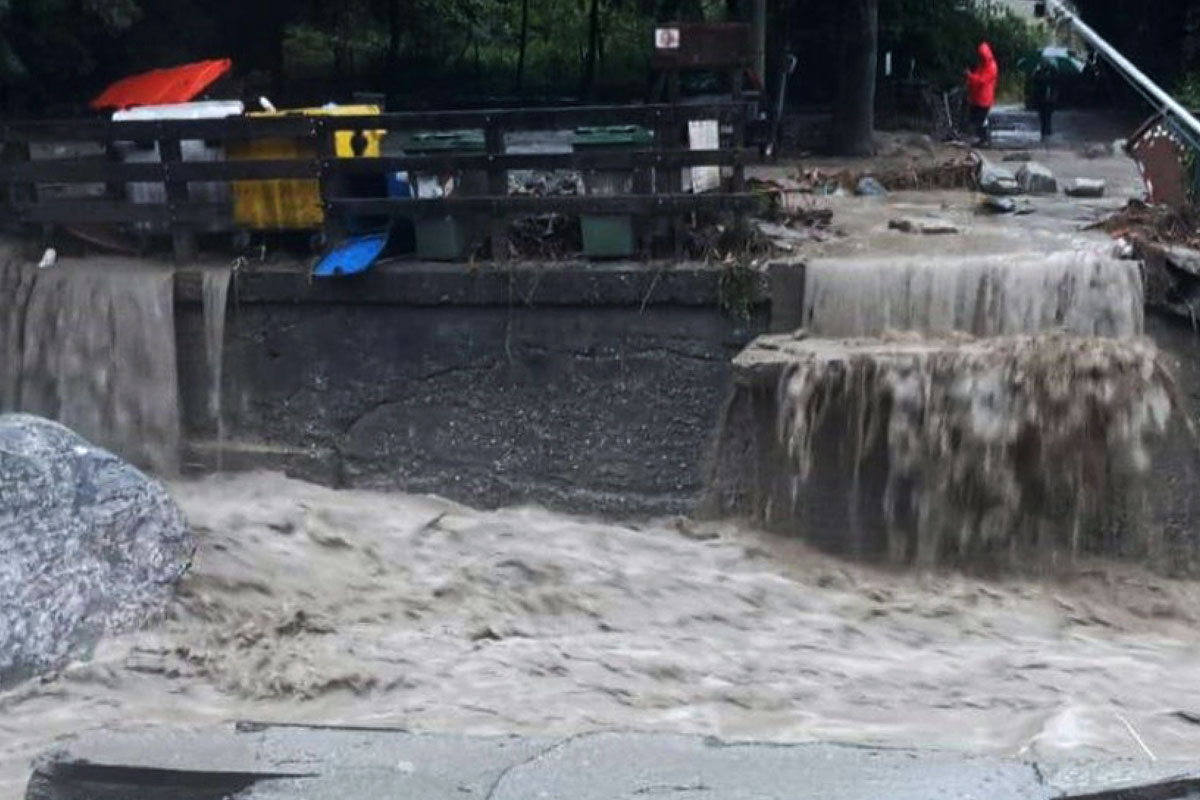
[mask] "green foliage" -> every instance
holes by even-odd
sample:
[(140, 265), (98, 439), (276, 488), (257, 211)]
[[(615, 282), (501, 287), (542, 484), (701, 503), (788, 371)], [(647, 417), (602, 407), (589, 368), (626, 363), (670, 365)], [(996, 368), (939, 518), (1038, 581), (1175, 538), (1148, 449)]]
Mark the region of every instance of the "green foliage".
[(915, 63), (915, 76), (929, 80), (941, 89), (962, 85), (964, 71), (975, 65), (978, 42), (988, 41), (991, 45), (1001, 69), (1001, 93), (1019, 91), (1021, 79), (1016, 66), (1018, 59), (1042, 45), (1038, 35), (1025, 21), (1007, 9), (995, 8), (992, 4), (970, 0), (882, 0), (880, 11), (880, 51), (893, 51), (896, 67), (906, 78), (909, 65)]
[(1174, 94), (1179, 102), (1190, 108), (1200, 108), (1200, 72), (1187, 72), (1177, 83)]
[[(261, 89), (281, 103), (347, 100), (352, 91), (384, 91), (398, 95), (425, 95), (432, 104), (469, 94), (509, 94), (518, 88), (527, 95), (576, 95), (583, 87), (591, 40), (591, 0), (233, 0), (0, 0), (0, 89), (10, 108), (21, 105), (26, 113), (46, 111), (64, 103), (81, 103), (111, 80), (141, 70), (207, 57), (231, 56), (250, 96), (272, 75), (275, 81)], [(891, 50), (899, 73), (914, 59), (917, 75), (947, 86), (961, 83), (963, 70), (973, 63), (977, 41), (992, 41), (1005, 75), (1014, 78), (1016, 58), (1037, 44), (1029, 30), (1012, 15), (985, 12), (969, 0), (880, 0), (881, 50)], [(651, 32), (658, 19), (724, 19), (732, 0), (597, 0), (595, 81), (599, 96), (640, 96), (648, 86)], [(836, 0), (770, 0), (772, 44), (819, 60), (802, 68), (830, 87), (837, 83), (828, 65), (836, 62)], [(527, 7), (528, 26), (521, 25)]]

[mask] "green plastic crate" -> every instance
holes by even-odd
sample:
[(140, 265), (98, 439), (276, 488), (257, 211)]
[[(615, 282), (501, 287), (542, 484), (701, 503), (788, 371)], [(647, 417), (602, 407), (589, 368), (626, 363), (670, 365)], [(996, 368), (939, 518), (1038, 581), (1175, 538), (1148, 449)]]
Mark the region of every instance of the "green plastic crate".
[[(417, 257), (433, 260), (457, 260), (464, 257), (473, 240), (474, 227), (469, 221), (450, 216), (438, 218), (422, 218), (415, 221), (415, 244)], [(464, 130), (456, 131), (422, 132), (413, 134), (406, 139), (405, 152), (416, 155), (425, 155), (455, 153), (476, 153), (486, 151), (485, 137), (480, 131)], [(458, 176), (457, 193), (467, 196), (477, 194), (484, 184), (485, 176), (481, 173), (465, 173)]]
[(470, 130), (422, 132), (412, 134), (406, 139), (405, 150), (414, 154), (428, 154), (450, 152), (481, 152), (485, 150), (485, 138), (482, 132)]
[[(580, 215), (584, 255), (590, 258), (620, 258), (632, 256), (636, 249), (633, 217), (628, 215)], [(654, 135), (650, 130), (637, 126), (577, 127), (572, 142), (575, 149), (611, 149), (645, 147), (654, 144)], [(632, 191), (633, 172), (629, 170), (591, 171), (584, 176), (585, 193), (591, 196), (611, 196)]]
[(576, 128), (573, 139), (573, 145), (577, 148), (585, 148), (589, 147), (602, 148), (629, 147), (653, 144), (654, 140), (653, 132), (640, 126), (627, 125), (625, 126), (601, 126)]

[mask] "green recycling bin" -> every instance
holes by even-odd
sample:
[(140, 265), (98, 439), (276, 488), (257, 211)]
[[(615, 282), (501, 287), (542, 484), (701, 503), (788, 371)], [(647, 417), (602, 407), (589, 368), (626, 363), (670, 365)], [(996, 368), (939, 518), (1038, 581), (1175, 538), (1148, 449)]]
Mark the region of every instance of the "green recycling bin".
[[(457, 260), (464, 257), (474, 241), (474, 226), (471, 219), (447, 215), (442, 217), (422, 217), (415, 220), (415, 248), (417, 257), (432, 260)], [(443, 197), (453, 194), (461, 196), (479, 196), (486, 192), (486, 172), (475, 170), (449, 174), (416, 173), (412, 178), (412, 195), (420, 199)], [(413, 134), (406, 142), (405, 152), (414, 155), (473, 153), (486, 152), (485, 136), (479, 131), (463, 130), (459, 131), (425, 132)]]
[[(581, 225), (584, 255), (590, 258), (619, 258), (632, 256), (636, 250), (633, 219), (630, 215), (599, 215), (581, 214)], [(597, 150), (644, 147), (654, 144), (653, 132), (638, 126), (577, 127), (573, 140), (575, 150)], [(591, 170), (583, 172), (584, 193), (589, 196), (609, 196), (631, 194), (634, 184), (634, 170)]]

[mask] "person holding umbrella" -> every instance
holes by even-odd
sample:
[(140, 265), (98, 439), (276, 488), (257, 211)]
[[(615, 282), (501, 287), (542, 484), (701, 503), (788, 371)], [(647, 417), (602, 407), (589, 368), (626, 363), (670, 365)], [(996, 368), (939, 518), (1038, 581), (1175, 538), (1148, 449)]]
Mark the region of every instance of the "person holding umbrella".
[(966, 71), (967, 95), (971, 126), (976, 130), (977, 144), (986, 145), (990, 143), (990, 134), (988, 119), (995, 100), (995, 94), (999, 76), (998, 66), (989, 43), (985, 41), (978, 46), (979, 63), (975, 69)]
[(1048, 59), (1041, 59), (1032, 75), (1032, 102), (1039, 115), (1041, 130), (1041, 137), (1044, 142), (1052, 135), (1052, 116), (1058, 101), (1057, 70), (1056, 66)]

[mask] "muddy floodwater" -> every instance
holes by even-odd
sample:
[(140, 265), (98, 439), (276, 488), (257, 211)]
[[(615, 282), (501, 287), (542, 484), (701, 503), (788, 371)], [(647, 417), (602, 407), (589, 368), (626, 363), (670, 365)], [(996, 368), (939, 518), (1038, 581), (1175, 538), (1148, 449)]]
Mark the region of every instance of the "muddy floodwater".
[(83, 731), (143, 726), (218, 726), (241, 719), (338, 723), (458, 732), (555, 734), (621, 727), (710, 734), (730, 739), (846, 741), (951, 748), (1004, 755), (1186, 757), (1200, 746), (1200, 717), (1200, 585), (1162, 579), (1129, 567), (1080, 565), (1076, 577), (988, 581), (959, 575), (879, 571), (822, 557), (796, 542), (727, 524), (707, 526), (676, 520), (636, 526), (597, 522), (526, 507), (485, 513), (433, 498), (329, 490), (268, 473), (216, 477), (171, 487), (203, 542), (169, 617), (153, 629), (105, 642), (93, 660), (0, 694), (0, 797), (20, 797), (32, 757)]

